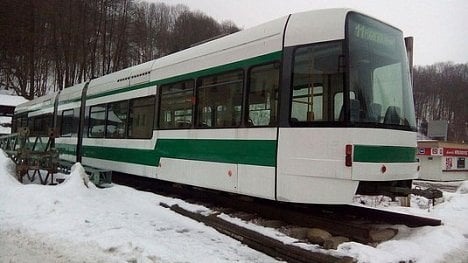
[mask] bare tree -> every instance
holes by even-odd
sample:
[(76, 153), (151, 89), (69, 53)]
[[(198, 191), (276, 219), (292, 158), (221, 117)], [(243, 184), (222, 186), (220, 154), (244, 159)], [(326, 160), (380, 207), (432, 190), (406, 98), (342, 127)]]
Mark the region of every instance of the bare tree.
[(421, 67), (414, 67), (414, 94), (417, 119), (436, 120), (449, 120), (449, 128), (448, 139), (455, 141), (467, 141), (468, 137), (466, 127), (468, 119), (468, 110), (467, 106), (468, 96), (468, 64), (438, 63), (433, 65)]
[(188, 47), (195, 43), (223, 33), (232, 33), (239, 29), (230, 21), (220, 24), (213, 19), (200, 12), (192, 12), (184, 5), (171, 6), (161, 3), (149, 3), (131, 0), (75, 0), (71, 1), (55, 0), (33, 0), (19, 1), (5, 0), (0, 2), (0, 69), (0, 89), (12, 89), (19, 95), (29, 98), (41, 96), (50, 91), (60, 90), (91, 78), (96, 77), (157, 58)]

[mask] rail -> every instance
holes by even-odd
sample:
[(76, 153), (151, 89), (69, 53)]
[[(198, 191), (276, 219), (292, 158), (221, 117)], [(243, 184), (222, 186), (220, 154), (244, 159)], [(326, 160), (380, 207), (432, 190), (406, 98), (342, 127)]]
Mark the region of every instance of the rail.
[(189, 211), (182, 208), (177, 205), (170, 206), (164, 203), (160, 203), (160, 205), (182, 215), (212, 227), (218, 231), (235, 239), (258, 251), (262, 252), (274, 258), (279, 258), (288, 262), (295, 263), (317, 262), (320, 263), (352, 263), (354, 259), (347, 256), (336, 256), (329, 254), (309, 250), (290, 244), (286, 244), (278, 240), (271, 238), (259, 233), (221, 219), (215, 215), (211, 215), (207, 216)]

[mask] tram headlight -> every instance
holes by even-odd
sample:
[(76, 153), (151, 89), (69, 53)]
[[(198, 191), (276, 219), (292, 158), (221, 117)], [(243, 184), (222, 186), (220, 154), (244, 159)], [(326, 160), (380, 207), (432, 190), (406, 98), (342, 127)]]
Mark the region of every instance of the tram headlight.
[(345, 148), (345, 164), (347, 167), (351, 167), (352, 165), (352, 154), (353, 146), (351, 144), (347, 144)]

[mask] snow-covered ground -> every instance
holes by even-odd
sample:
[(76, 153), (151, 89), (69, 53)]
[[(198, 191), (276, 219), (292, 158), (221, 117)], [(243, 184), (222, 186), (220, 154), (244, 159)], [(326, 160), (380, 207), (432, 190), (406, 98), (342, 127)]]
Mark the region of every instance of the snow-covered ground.
[[(82, 166), (76, 165), (64, 183), (56, 186), (45, 186), (38, 184), (20, 184), (14, 177), (14, 165), (0, 150), (0, 262), (197, 262), (277, 262), (277, 260), (253, 250), (232, 239), (217, 232), (211, 228), (179, 215), (159, 205), (159, 203), (178, 204), (194, 211), (208, 212), (207, 208), (187, 204), (182, 201), (136, 190), (127, 187), (116, 185), (110, 188), (100, 189), (91, 184), (87, 187), (82, 183)], [(353, 256), (360, 262), (398, 262), (402, 261), (423, 262), (468, 262), (468, 181), (465, 181), (455, 193), (444, 192), (444, 198), (434, 207), (425, 207), (426, 200), (414, 199), (411, 208), (392, 206), (386, 208), (414, 214), (429, 216), (442, 219), (444, 225), (436, 227), (408, 228), (403, 226), (399, 227), (399, 233), (394, 239), (380, 244), (376, 247), (350, 242), (342, 244), (334, 253)], [(250, 225), (271, 236), (277, 236), (286, 242), (294, 242), (275, 230)], [(380, 200), (378, 206), (388, 206), (388, 202)]]

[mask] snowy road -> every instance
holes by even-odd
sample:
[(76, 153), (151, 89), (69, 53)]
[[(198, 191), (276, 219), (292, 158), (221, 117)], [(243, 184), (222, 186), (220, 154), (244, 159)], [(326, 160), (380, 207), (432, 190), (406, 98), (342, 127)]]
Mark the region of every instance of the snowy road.
[(22, 263), (43, 262), (68, 263), (89, 262), (118, 262), (119, 258), (113, 258), (113, 254), (105, 253), (98, 249), (82, 244), (77, 245), (79, 248), (69, 244), (67, 241), (55, 242), (49, 238), (39, 235), (34, 235), (16, 230), (0, 231), (0, 262)]

